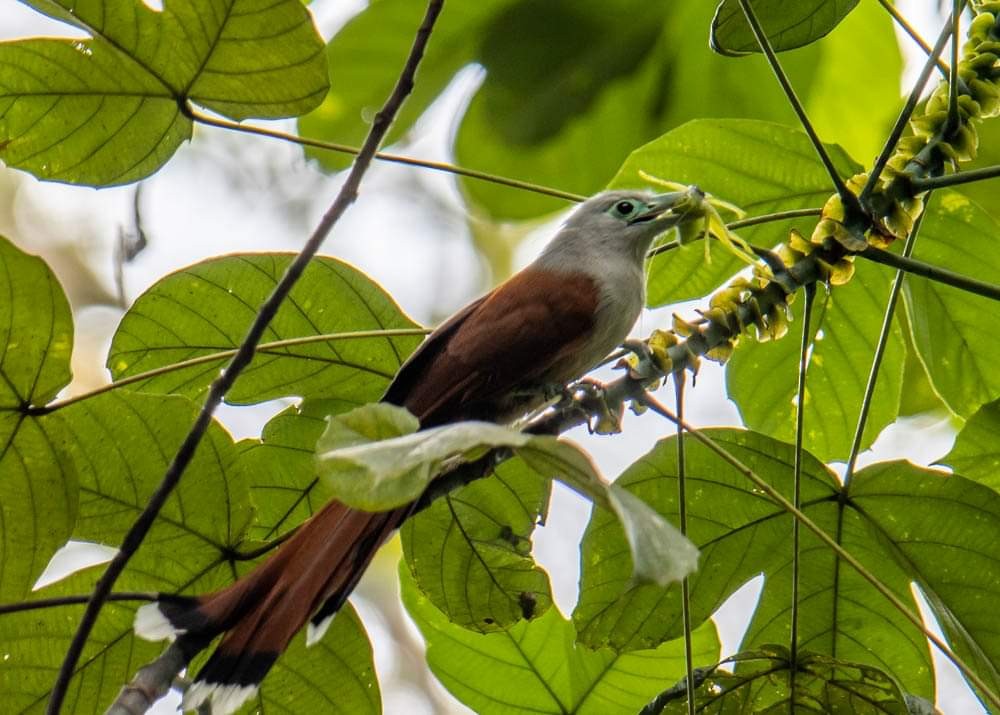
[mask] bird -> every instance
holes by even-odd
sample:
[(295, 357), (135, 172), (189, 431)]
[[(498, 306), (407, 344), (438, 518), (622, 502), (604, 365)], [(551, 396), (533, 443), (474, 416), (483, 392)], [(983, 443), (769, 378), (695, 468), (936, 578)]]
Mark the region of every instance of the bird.
[[(403, 363), (381, 400), (405, 408), (418, 418), (422, 429), (473, 419), (508, 424), (544, 403), (558, 389), (583, 376), (625, 340), (645, 305), (644, 259), (653, 240), (680, 220), (671, 210), (678, 194), (656, 194), (639, 190), (600, 192), (577, 206), (535, 261), (443, 322)], [(208, 702), (216, 715), (231, 713), (256, 694), (261, 681), (297, 632), (306, 625), (308, 644), (316, 643), (357, 584), (377, 550), (411, 514), (416, 502), (384, 512), (367, 513), (332, 500), (319, 509), (261, 565), (229, 586), (203, 596), (159, 594), (157, 601), (137, 609), (135, 633), (148, 640), (175, 639), (187, 663), (221, 634), (222, 639), (185, 692), (181, 707), (188, 711)]]

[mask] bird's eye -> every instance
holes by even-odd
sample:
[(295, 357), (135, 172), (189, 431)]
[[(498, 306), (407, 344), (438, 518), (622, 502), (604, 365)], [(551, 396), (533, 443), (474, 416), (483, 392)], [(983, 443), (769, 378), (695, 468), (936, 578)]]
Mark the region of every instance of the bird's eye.
[(620, 215), (624, 216), (628, 215), (634, 211), (635, 207), (633, 203), (629, 201), (624, 200), (616, 203), (615, 209)]

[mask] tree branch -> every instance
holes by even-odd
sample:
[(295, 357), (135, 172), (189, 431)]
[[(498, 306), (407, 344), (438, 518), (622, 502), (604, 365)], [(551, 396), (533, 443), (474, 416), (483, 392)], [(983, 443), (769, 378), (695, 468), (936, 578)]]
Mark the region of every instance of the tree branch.
[(98, 582), (63, 661), (47, 707), (47, 715), (58, 715), (78, 661), (91, 631), (115, 582), (148, 533), (156, 517), (192, 459), (199, 443), (212, 422), (214, 412), (240, 373), (252, 360), (256, 347), (279, 307), (341, 216), (356, 199), (361, 181), (398, 111), (413, 88), (415, 74), (444, 0), (429, 0), (426, 12), (403, 68), (391, 94), (375, 117), (365, 142), (340, 191), (303, 248), (260, 309), (243, 342), (221, 375), (212, 385), (200, 413), (174, 457), (157, 489), (150, 498), (149, 503), (125, 536), (120, 549)]

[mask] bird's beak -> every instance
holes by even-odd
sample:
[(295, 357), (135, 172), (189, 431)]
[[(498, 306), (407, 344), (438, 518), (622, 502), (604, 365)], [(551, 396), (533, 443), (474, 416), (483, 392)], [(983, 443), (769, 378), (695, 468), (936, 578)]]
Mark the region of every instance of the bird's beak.
[(688, 198), (688, 191), (677, 191), (657, 195), (649, 202), (647, 210), (634, 217), (629, 221), (629, 225), (654, 221), (668, 228), (674, 225), (683, 215), (672, 215), (672, 210), (683, 205)]

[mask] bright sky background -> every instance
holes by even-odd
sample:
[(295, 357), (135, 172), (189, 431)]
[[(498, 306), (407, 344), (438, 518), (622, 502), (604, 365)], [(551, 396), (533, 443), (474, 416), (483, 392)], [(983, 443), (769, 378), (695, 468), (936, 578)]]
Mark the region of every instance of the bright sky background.
[[(210, 256), (236, 251), (297, 250), (335, 194), (341, 177), (328, 177), (303, 160), (300, 149), (274, 141), (198, 127), (195, 142), (185, 146), (144, 187), (141, 206), (151, 246), (125, 269), (125, 294), (132, 300), (164, 274)], [(384, 286), (414, 319), (431, 325), (486, 289), (492, 278), (472, 246), (460, 196), (451, 177), (413, 168), (377, 163), (365, 177), (359, 201), (348, 211), (322, 250), (356, 264)], [(98, 190), (41, 183), (27, 176), (0, 169), (0, 195), (15, 191), (13, 216), (0, 215), (0, 231), (49, 260), (75, 301), (77, 338), (72, 392), (89, 389), (108, 380), (102, 359), (122, 312), (100, 298), (113, 296), (112, 257), (119, 226), (130, 223), (132, 187)], [(536, 556), (551, 574), (556, 600), (563, 613), (571, 613), (577, 595), (578, 562), (574, 550), (589, 516), (589, 503), (557, 485), (546, 526), (536, 531)], [(373, 603), (385, 604), (385, 584), (366, 578), (354, 600), (372, 634), (386, 713), (464, 712), (439, 692), (432, 700), (397, 676), (401, 667), (385, 616)], [(954, 434), (946, 420), (924, 417), (906, 420), (887, 430), (860, 462), (903, 457), (927, 465), (948, 452)], [(396, 152), (449, 162), (449, 128), (480, 80), (478, 69), (466, 69)], [(577, 429), (568, 435), (583, 444), (608, 476), (616, 475), (673, 428), (650, 413), (640, 418), (628, 415), (622, 436), (597, 438)], [(687, 398), (688, 420), (698, 426), (739, 424), (738, 412), (726, 396), (720, 367), (706, 362)], [(83, 36), (13, 0), (0, 0), (0, 39), (42, 34)], [(734, 652), (760, 586), (754, 581), (733, 597), (717, 616), (726, 655)], [(942, 708), (946, 715), (983, 712), (948, 661), (936, 657)], [(261, 423), (289, 403), (276, 401), (254, 408), (224, 408), (219, 416), (237, 438), (258, 435)], [(328, 38), (365, 3), (355, 0), (318, 0), (311, 6), (323, 36)], [(897, 3), (928, 38), (936, 34), (934, 14), (925, 0)], [(530, 261), (562, 219), (556, 216), (525, 241), (517, 253), (519, 266)], [(93, 558), (94, 547), (73, 549), (50, 568), (52, 577)], [(671, 310), (660, 310), (643, 315), (635, 335), (669, 325)], [(156, 712), (173, 712), (175, 700), (163, 701)], [(393, 571), (376, 565), (378, 580)], [(292, 121), (271, 124), (294, 132)], [(690, 314), (693, 304), (674, 309)]]

